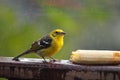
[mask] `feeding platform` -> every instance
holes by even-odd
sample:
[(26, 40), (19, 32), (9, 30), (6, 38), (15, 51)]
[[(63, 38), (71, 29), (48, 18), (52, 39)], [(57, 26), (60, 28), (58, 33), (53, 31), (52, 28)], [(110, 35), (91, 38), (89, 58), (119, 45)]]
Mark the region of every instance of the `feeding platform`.
[(7, 78), (9, 80), (120, 80), (120, 66), (119, 64), (113, 65), (90, 65), (78, 64), (74, 64), (68, 60), (62, 60), (54, 62), (50, 62), (44, 63), (42, 59), (30, 58), (20, 58), (20, 61), (12, 61), (12, 57), (0, 57), (0, 77), (3, 78)]

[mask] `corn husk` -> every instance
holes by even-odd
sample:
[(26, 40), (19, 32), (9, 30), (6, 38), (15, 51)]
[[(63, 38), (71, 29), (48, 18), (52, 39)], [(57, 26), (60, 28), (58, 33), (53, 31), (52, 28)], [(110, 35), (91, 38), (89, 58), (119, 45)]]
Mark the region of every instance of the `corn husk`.
[(102, 50), (76, 50), (78, 51), (73, 51), (70, 57), (70, 61), (74, 63), (81, 64), (119, 64), (120, 62), (120, 51), (116, 51)]

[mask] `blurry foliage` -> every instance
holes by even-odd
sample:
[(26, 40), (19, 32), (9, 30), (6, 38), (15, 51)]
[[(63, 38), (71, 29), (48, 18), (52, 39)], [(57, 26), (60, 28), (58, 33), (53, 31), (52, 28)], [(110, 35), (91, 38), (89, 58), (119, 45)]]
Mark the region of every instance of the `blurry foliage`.
[[(1, 33), (0, 41), (1, 47), (0, 45), (1, 56), (14, 56), (11, 54), (18, 53), (20, 49), (23, 49), (21, 48), (22, 46), (24, 50), (25, 46), (26, 45), (23, 45), (31, 42), (31, 40), (32, 40), (39, 35), (36, 31), (37, 31), (37, 28), (34, 27), (34, 25), (28, 24), (21, 24), (18, 22), (15, 14), (14, 11), (12, 11), (8, 8), (2, 6), (1, 8), (0, 17), (1, 17), (0, 20), (0, 35)], [(35, 37), (30, 37), (33, 36)]]
[[(8, 0), (5, 1), (0, 1), (0, 28), (0, 35), (1, 33), (0, 42), (0, 56), (15, 56), (22, 52), (28, 48), (29, 48), (32, 43), (33, 42), (52, 30), (58, 28), (60, 28), (64, 30), (67, 34), (65, 37), (65, 44), (61, 51), (60, 50), (59, 54), (54, 55), (55, 58), (60, 59), (68, 59), (71, 52), (71, 51), (82, 48), (82, 49), (101, 49), (100, 47), (105, 47), (105, 43), (101, 44), (103, 39), (100, 40), (101, 37), (96, 37), (101, 34), (107, 36), (106, 34), (107, 32), (103, 34), (99, 32), (100, 33), (96, 32), (104, 29), (104, 27), (107, 27), (108, 32), (111, 28), (110, 24), (112, 24), (110, 21), (114, 20), (115, 13), (118, 13), (116, 7), (116, 12), (111, 10), (112, 7), (113, 9), (112, 2), (113, 1), (103, 0), (98, 1), (94, 0), (88, 0), (84, 1), (78, 0), (56, 0), (58, 1), (52, 0), (24, 0), (19, 1), (13, 0), (10, 1)], [(32, 54), (30, 55), (25, 56), (27, 57), (37, 57), (36, 55)], [(99, 41), (100, 45), (96, 48), (96, 46)], [(92, 43), (89, 46), (88, 43)], [(108, 49), (113, 49), (111, 48), (105, 48)], [(96, 42), (96, 44), (95, 44), (92, 42)]]
[[(70, 32), (75, 32), (74, 28), (75, 29), (76, 26), (77, 28), (77, 24), (71, 16), (70, 18), (70, 15), (66, 12), (65, 11), (58, 8), (52, 7), (47, 7), (46, 9), (45, 7), (47, 16), (49, 18), (51, 22), (52, 22), (56, 25), (61, 27), (62, 28), (63, 26), (66, 30), (72, 31)], [(65, 26), (66, 27), (64, 27), (64, 26)], [(72, 29), (73, 30), (71, 30), (71, 29)]]

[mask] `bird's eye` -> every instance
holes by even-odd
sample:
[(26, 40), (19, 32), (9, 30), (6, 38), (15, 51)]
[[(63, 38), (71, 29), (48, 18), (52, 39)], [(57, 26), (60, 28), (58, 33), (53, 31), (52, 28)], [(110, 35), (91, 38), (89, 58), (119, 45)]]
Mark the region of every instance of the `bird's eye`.
[(54, 32), (57, 34), (58, 34), (58, 32)]

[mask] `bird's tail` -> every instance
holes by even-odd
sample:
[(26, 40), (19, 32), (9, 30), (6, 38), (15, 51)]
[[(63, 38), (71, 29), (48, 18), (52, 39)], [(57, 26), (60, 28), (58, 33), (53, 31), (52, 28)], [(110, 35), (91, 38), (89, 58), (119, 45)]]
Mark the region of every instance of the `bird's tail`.
[(28, 50), (27, 50), (24, 52), (13, 58), (12, 60), (19, 61), (19, 59), (18, 58), (24, 55), (31, 53), (33, 51), (30, 49)]

